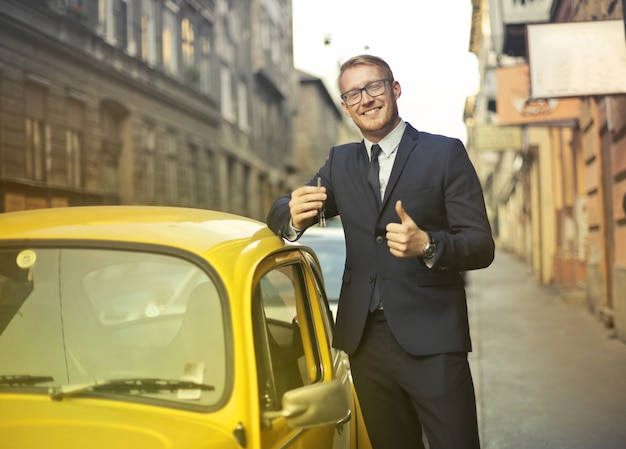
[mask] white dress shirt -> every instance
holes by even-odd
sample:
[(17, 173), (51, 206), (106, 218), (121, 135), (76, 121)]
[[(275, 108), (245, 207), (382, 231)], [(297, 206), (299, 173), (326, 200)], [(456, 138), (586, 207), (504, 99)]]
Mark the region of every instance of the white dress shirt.
[[(379, 175), (380, 195), (382, 200), (387, 186), (396, 156), (398, 148), (406, 127), (406, 123), (401, 119), (400, 123), (387, 135), (377, 143), (382, 148), (378, 158), (379, 164)], [(364, 138), (364, 141), (371, 161), (371, 148), (374, 143)]]

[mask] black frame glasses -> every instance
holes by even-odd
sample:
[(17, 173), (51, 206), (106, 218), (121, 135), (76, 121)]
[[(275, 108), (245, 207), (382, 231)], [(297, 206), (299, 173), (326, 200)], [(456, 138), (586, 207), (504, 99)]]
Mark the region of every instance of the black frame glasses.
[(352, 106), (357, 104), (361, 102), (362, 98), (362, 92), (364, 91), (371, 97), (377, 97), (384, 94), (386, 91), (386, 83), (393, 81), (389, 78), (385, 78), (370, 82), (362, 88), (352, 89), (341, 94), (341, 98), (347, 106)]

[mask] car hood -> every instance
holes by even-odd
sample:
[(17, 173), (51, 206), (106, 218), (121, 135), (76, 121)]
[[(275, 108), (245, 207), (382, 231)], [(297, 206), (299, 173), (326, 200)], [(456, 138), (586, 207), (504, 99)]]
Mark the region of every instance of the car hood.
[(83, 449), (87, 447), (91, 449), (134, 449), (139, 448), (198, 449), (207, 448), (234, 449), (238, 447), (232, 435), (232, 429), (221, 429), (210, 423), (202, 422), (198, 419), (204, 416), (185, 418), (188, 412), (127, 404), (119, 405), (100, 400), (74, 399), (55, 401), (42, 397), (2, 394), (0, 398), (0, 440), (3, 446), (24, 449), (32, 449), (44, 447), (48, 449)]

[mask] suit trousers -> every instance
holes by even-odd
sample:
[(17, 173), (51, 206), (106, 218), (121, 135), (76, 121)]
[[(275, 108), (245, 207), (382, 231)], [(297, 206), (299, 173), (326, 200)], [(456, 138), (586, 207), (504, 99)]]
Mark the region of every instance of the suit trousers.
[(420, 356), (415, 356), (408, 353), (400, 346), (394, 337), (382, 311), (376, 311), (369, 314), (362, 340), (356, 352), (350, 356), (352, 374), (373, 449), (423, 449), (422, 428), (427, 436), (429, 449), (476, 449), (480, 448), (474, 388), (466, 352)]

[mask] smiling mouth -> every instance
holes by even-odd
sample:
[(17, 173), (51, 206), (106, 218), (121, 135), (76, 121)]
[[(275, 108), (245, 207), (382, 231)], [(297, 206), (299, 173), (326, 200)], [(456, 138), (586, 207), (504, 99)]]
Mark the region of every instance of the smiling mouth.
[(369, 115), (374, 114), (381, 110), (382, 108), (380, 107), (376, 107), (378, 108), (371, 109), (367, 111), (363, 112), (363, 115)]

